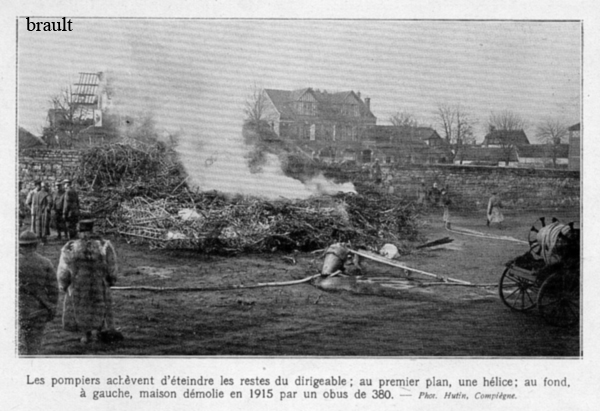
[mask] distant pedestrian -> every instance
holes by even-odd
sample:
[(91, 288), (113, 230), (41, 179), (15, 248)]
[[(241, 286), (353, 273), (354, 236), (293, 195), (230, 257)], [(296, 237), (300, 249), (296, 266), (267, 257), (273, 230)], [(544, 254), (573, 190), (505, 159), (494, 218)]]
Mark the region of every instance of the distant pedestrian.
[(438, 187), (437, 182), (434, 182), (428, 196), (430, 201), (431, 205), (437, 205), (439, 201), (441, 193)]
[(491, 224), (498, 224), (498, 228), (501, 228), (501, 223), (505, 220), (501, 209), (503, 207), (501, 199), (497, 192), (493, 192), (488, 202), (487, 211), (487, 224), (488, 228)]
[(376, 159), (372, 167), (372, 177), (374, 181), (377, 185), (381, 184), (382, 180), (382, 172), (381, 167), (379, 161), (379, 159)]
[(69, 239), (77, 239), (77, 225), (80, 215), (80, 206), (78, 193), (76, 191), (71, 185), (71, 180), (64, 180), (63, 185), (64, 183), (65, 193), (63, 203), (63, 217), (66, 224)]
[(58, 297), (58, 289), (54, 266), (50, 260), (40, 255), (36, 251), (38, 240), (35, 234), (30, 231), (24, 231), (19, 238), (19, 264), (18, 269), (19, 297), (19, 353), (23, 355), (36, 355), (40, 350), (46, 323), (52, 320), (55, 316)]
[(441, 197), (440, 201), (443, 207), (443, 220), (445, 227), (449, 229), (451, 228), (450, 215), (450, 207), (451, 203), (452, 203), (447, 190), (443, 189), (441, 192)]
[(52, 195), (52, 210), (53, 218), (55, 226), (57, 233), (57, 239), (60, 240), (62, 239), (62, 234), (64, 233), (65, 238), (68, 239), (68, 235), (65, 221), (63, 215), (63, 211), (65, 192), (63, 184), (58, 181), (55, 184), (55, 189)]

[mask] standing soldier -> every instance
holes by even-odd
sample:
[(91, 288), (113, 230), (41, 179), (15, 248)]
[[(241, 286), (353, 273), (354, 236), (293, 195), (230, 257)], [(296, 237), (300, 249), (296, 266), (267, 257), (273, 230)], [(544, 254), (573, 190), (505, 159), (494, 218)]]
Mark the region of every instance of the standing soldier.
[(47, 322), (51, 321), (55, 316), (58, 297), (58, 290), (55, 271), (51, 261), (36, 252), (38, 241), (35, 234), (30, 231), (24, 231), (19, 238), (19, 349), (19, 353), (23, 355), (36, 355), (40, 350), (44, 331)]
[(27, 205), (27, 193), (28, 195), (27, 189), (23, 187), (22, 181), (19, 181), (19, 193), (18, 191), (19, 207), (18, 213), (19, 221), (19, 230), (22, 226), (27, 214), (29, 213), (29, 209)]
[(78, 194), (71, 186), (71, 180), (64, 180), (63, 184), (64, 184), (65, 191), (63, 205), (63, 217), (66, 224), (68, 235), (68, 239), (77, 239), (77, 225), (79, 218), (79, 207), (80, 207)]
[(31, 231), (36, 234), (36, 219), (37, 211), (34, 204), (33, 199), (37, 192), (41, 191), (41, 181), (36, 180), (32, 189), (27, 195), (26, 204), (29, 207), (31, 219)]
[(46, 244), (50, 231), (50, 222), (52, 206), (52, 199), (47, 182), (43, 182), (39, 191), (35, 193), (32, 200), (35, 211), (35, 232), (37, 236), (42, 242), (42, 244)]
[(52, 197), (53, 199), (52, 211), (54, 216), (54, 220), (57, 232), (57, 238), (58, 240), (62, 239), (62, 233), (64, 233), (66, 239), (68, 236), (65, 221), (63, 217), (63, 210), (65, 193), (63, 185), (58, 181), (55, 184), (55, 190)]

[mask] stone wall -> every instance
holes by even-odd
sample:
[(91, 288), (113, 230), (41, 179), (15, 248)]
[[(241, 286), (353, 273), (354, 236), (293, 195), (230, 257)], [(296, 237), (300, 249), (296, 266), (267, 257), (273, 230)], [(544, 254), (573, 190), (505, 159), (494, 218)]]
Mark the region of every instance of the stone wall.
[(457, 207), (467, 209), (485, 209), (489, 197), (493, 191), (497, 191), (501, 197), (506, 208), (539, 210), (549, 208), (580, 208), (580, 173), (576, 171), (543, 169), (508, 168), (498, 167), (442, 165), (426, 166), (395, 167), (384, 170), (389, 174), (390, 182), (394, 189), (394, 193), (412, 198), (417, 198), (422, 182), (428, 190), (436, 181), (440, 188), (447, 186), (453, 202)]
[(26, 184), (35, 180), (46, 181), (52, 183), (57, 180), (69, 179), (76, 180), (80, 165), (80, 151), (72, 150), (30, 149), (28, 150), (23, 150), (19, 152), (19, 167), (18, 174), (19, 180)]
[[(448, 187), (453, 203), (457, 208), (470, 209), (484, 209), (492, 192), (498, 191), (506, 208), (539, 210), (549, 208), (580, 208), (580, 173), (576, 171), (562, 170), (443, 165), (432, 165), (422, 166), (405, 166), (383, 167), (384, 174), (388, 175), (389, 184), (393, 186), (395, 194), (406, 197), (416, 199), (423, 183), (428, 190), (436, 181), (439, 187)], [(68, 178), (76, 181), (79, 172), (81, 151), (71, 150), (32, 149), (19, 152), (19, 179), (25, 183), (38, 179), (51, 182)]]

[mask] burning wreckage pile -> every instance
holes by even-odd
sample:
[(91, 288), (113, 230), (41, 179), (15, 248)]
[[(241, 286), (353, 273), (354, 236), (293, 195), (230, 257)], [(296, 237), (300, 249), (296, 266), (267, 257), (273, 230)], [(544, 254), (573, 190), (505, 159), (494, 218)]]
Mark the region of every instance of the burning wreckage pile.
[(194, 249), (208, 253), (231, 252), (264, 252), (301, 250), (310, 251), (324, 248), (335, 242), (348, 242), (357, 247), (376, 249), (386, 243), (400, 244), (407, 240), (416, 240), (418, 224), (414, 204), (380, 194), (373, 190), (359, 194), (341, 193), (331, 196), (312, 197), (305, 200), (273, 200), (236, 196), (232, 197), (215, 192), (197, 192), (187, 189), (185, 172), (177, 160), (175, 153), (162, 146), (136, 147), (124, 144), (93, 148), (83, 156), (82, 195), (84, 206), (89, 216), (95, 218), (100, 230), (116, 232), (127, 237), (128, 241), (147, 243), (153, 248)]

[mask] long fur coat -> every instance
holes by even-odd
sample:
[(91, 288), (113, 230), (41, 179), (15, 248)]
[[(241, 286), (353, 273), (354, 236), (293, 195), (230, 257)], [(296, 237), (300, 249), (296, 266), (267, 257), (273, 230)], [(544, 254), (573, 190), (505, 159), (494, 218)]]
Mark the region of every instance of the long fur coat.
[(112, 300), (110, 286), (116, 283), (117, 261), (116, 253), (110, 241), (99, 239), (88, 239), (71, 240), (62, 248), (57, 273), (59, 288), (65, 292), (63, 312), (63, 328), (68, 331), (88, 332), (114, 329), (114, 323), (112, 309)]

